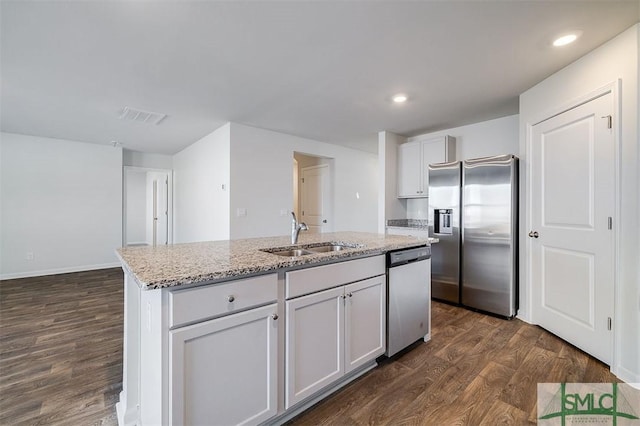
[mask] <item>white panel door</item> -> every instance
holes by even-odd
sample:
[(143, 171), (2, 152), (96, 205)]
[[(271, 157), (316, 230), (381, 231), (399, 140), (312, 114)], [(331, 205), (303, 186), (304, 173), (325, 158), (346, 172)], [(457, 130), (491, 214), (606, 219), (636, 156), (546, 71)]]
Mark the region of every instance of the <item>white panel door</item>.
[(329, 165), (321, 165), (308, 167), (302, 169), (301, 203), (302, 215), (301, 221), (305, 222), (309, 228), (309, 232), (316, 233), (329, 232), (332, 224), (330, 224), (331, 200), (331, 192), (329, 178)]
[(147, 243), (150, 245), (164, 245), (168, 244), (168, 208), (169, 210), (168, 202), (169, 196), (168, 181), (169, 177), (166, 172), (161, 172), (149, 171), (147, 175)]
[(345, 286), (346, 303), (345, 316), (345, 374), (353, 370), (383, 354), (386, 348), (386, 275), (383, 275)]
[(168, 175), (164, 173), (156, 173), (154, 179), (155, 187), (155, 200), (154, 205), (155, 209), (154, 214), (155, 222), (156, 236), (154, 245), (164, 245), (168, 244)]
[(533, 126), (531, 137), (531, 231), (529, 235), (531, 244), (532, 313), (533, 321), (609, 365), (612, 358), (612, 334), (608, 328), (608, 319), (613, 316), (614, 298), (614, 239), (613, 231), (609, 227), (610, 220), (614, 215), (614, 136), (607, 117), (613, 113), (613, 95), (609, 93)]
[(299, 402), (343, 376), (344, 372), (343, 353), (344, 305), (344, 287), (340, 287), (286, 301), (286, 381), (286, 395), (285, 408), (289, 408)]
[(275, 415), (277, 411), (277, 335), (278, 321), (276, 316), (277, 304), (262, 307), (170, 331), (170, 420), (172, 425), (251, 425), (261, 423)]

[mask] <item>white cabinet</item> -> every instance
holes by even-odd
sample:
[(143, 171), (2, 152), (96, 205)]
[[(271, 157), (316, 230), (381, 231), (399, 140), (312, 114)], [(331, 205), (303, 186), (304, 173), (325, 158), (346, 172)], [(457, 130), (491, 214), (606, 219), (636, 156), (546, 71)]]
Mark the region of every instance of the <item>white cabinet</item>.
[(398, 146), (398, 197), (422, 197), (422, 167), (421, 163), (422, 157), (420, 142), (410, 142)]
[(259, 424), (277, 414), (277, 331), (278, 327), (277, 304), (270, 305), (241, 312), (173, 330), (169, 334), (169, 418), (172, 425), (237, 424)]
[(345, 375), (385, 352), (386, 346), (386, 276), (380, 276), (345, 286), (345, 357)]
[(441, 137), (406, 143), (398, 146), (398, 198), (415, 198), (428, 197), (428, 190), (429, 186), (428, 177), (428, 165), (430, 164), (455, 161), (455, 138), (448, 136)]
[(168, 304), (169, 348), (169, 422), (174, 425), (192, 425), (209, 424), (213, 421), (220, 424), (259, 424), (277, 414), (277, 374), (278, 334), (277, 299), (277, 274), (269, 274), (220, 284), (184, 289), (169, 290), (167, 294)]
[(385, 352), (386, 296), (386, 276), (382, 275), (369, 279), (293, 299), (286, 301), (287, 328), (286, 337), (286, 396), (285, 409), (290, 407), (310, 396), (354, 370), (373, 360)]
[(318, 391), (344, 375), (343, 345), (344, 313), (344, 286), (286, 301), (287, 326), (286, 339), (286, 409)]
[(277, 300), (277, 274), (269, 274), (251, 278), (236, 280), (221, 284), (169, 291), (169, 326), (173, 328), (219, 316), (227, 315), (235, 312), (256, 306), (265, 305)]

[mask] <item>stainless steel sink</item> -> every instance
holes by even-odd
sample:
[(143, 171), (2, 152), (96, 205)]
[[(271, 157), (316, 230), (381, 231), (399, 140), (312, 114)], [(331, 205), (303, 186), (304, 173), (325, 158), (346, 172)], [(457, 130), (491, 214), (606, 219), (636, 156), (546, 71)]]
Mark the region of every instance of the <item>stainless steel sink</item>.
[(318, 244), (313, 246), (304, 246), (300, 248), (287, 248), (287, 247), (267, 249), (261, 250), (263, 251), (272, 254), (285, 257), (297, 257), (314, 254), (336, 252), (346, 249), (360, 247), (357, 245), (350, 245), (334, 243), (326, 243), (322, 244)]
[(324, 245), (313, 247), (309, 247), (305, 249), (316, 253), (334, 252), (343, 250), (347, 248), (352, 248), (347, 246), (334, 244), (329, 244), (331, 245)]
[(314, 252), (302, 249), (282, 249), (280, 250), (264, 250), (265, 252), (280, 256), (287, 257), (296, 257), (314, 254)]

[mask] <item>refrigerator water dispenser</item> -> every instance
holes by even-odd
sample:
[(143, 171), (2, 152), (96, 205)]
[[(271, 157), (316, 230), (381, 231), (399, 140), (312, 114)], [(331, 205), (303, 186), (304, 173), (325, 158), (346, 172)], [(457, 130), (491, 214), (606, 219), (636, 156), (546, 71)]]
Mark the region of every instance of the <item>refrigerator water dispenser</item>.
[(452, 224), (453, 209), (434, 209), (434, 234), (453, 234), (453, 222)]

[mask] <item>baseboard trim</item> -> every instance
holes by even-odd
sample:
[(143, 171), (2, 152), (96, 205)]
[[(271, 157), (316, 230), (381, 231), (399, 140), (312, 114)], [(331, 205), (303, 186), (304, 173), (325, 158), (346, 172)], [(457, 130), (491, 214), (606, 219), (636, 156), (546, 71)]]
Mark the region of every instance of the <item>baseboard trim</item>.
[(86, 271), (112, 268), (121, 266), (119, 262), (110, 263), (77, 266), (44, 270), (4, 274), (0, 274), (0, 280), (5, 280), (22, 278), (44, 276)]
[(311, 396), (292, 407), (261, 424), (261, 426), (268, 425), (275, 425), (280, 426), (287, 422), (335, 392), (358, 378), (378, 366), (377, 361), (373, 360), (372, 361), (362, 366), (341, 379), (337, 382), (320, 391), (315, 396)]
[(635, 388), (640, 389), (640, 374), (631, 371), (621, 366), (617, 366), (614, 370), (612, 367), (611, 371), (614, 375), (626, 383)]

